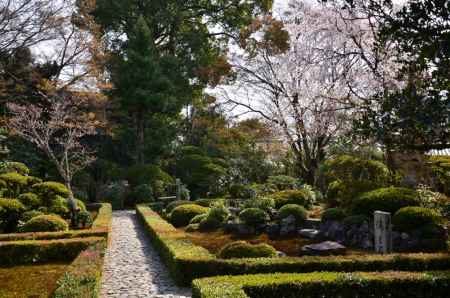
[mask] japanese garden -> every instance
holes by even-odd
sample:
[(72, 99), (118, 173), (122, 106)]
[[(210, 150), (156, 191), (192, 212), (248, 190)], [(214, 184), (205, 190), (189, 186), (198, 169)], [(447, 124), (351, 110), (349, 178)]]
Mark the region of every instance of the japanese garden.
[(450, 0), (0, 0), (0, 298), (79, 298), (152, 297), (156, 298), (373, 297), (449, 297), (450, 281)]

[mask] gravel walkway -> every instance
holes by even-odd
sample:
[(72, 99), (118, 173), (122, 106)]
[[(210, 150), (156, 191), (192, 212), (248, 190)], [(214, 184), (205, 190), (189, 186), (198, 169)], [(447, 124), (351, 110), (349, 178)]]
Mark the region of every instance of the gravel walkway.
[(164, 298), (179, 298), (192, 296), (190, 288), (181, 288), (176, 286), (170, 276), (166, 268), (162, 263), (157, 253), (153, 248), (148, 238), (144, 233), (134, 211), (126, 211), (114, 211), (112, 223), (112, 237), (110, 245), (106, 254), (105, 261), (101, 293), (101, 297), (130, 297), (139, 298), (143, 297)]

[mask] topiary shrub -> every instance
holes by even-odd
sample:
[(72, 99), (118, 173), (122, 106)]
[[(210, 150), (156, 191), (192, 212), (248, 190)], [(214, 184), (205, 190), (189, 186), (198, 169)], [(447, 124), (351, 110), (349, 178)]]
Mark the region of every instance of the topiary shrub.
[(219, 202), (213, 205), (206, 215), (206, 217), (202, 219), (199, 223), (199, 227), (201, 231), (214, 230), (220, 228), (226, 221), (229, 218), (230, 214), (228, 210), (224, 205), (224, 204)]
[(246, 224), (252, 226), (256, 226), (262, 224), (264, 224), (270, 220), (270, 218), (268, 214), (263, 210), (256, 208), (249, 208), (241, 211), (239, 215), (239, 219)]
[[(78, 208), (81, 210), (79, 211), (87, 211), (85, 203), (79, 199), (74, 199)], [(66, 199), (66, 204), (68, 204), (67, 200)]]
[(202, 214), (197, 215), (190, 220), (189, 224), (198, 224), (202, 221), (207, 218), (208, 214), (206, 213)]
[(92, 225), (93, 221), (91, 215), (88, 211), (81, 211), (77, 214), (77, 218), (79, 225), (83, 228), (90, 228)]
[(374, 211), (382, 211), (389, 212), (393, 214), (401, 208), (409, 206), (420, 206), (420, 201), (416, 192), (416, 191), (407, 188), (391, 187), (386, 188), (382, 188), (363, 194), (355, 200), (352, 205), (352, 214), (362, 214), (371, 217)]
[(221, 248), (218, 254), (218, 257), (223, 259), (240, 258), (249, 258), (272, 257), (276, 257), (276, 250), (271, 246), (267, 244), (261, 244), (253, 245), (248, 243), (244, 241), (237, 241), (228, 244)]
[(228, 191), (233, 199), (248, 199), (252, 198), (256, 196), (256, 191), (249, 186), (248, 185), (240, 184), (234, 184), (229, 187)]
[(31, 211), (27, 211), (22, 214), (21, 219), (22, 222), (27, 222), (31, 219), (37, 216), (43, 215), (45, 214), (37, 210), (29, 210)]
[(431, 224), (438, 225), (443, 223), (443, 219), (441, 215), (437, 212), (431, 209), (420, 207), (405, 207), (398, 210), (394, 215), (392, 221), (395, 229), (401, 231), (409, 231)]
[(140, 184), (133, 188), (128, 196), (128, 205), (133, 205), (141, 203), (149, 203), (153, 201), (154, 200), (153, 195), (153, 191), (152, 187), (148, 184)]
[(273, 208), (275, 208), (275, 201), (273, 198), (269, 197), (258, 197), (248, 200), (247, 199), (244, 203), (244, 207), (247, 208), (257, 208), (266, 211), (266, 212)]
[(224, 199), (216, 198), (214, 199), (198, 199), (192, 202), (193, 203), (199, 205), (203, 207), (211, 207), (213, 204), (218, 203), (224, 203), (225, 200)]
[(305, 221), (307, 217), (307, 213), (306, 209), (302, 206), (293, 204), (287, 204), (280, 208), (279, 213), (280, 218), (283, 219), (289, 216), (294, 216), (296, 220), (296, 224), (297, 226), (301, 225)]
[(53, 200), (58, 196), (65, 198), (69, 196), (69, 191), (65, 185), (61, 183), (52, 181), (48, 181), (44, 182), (35, 184), (32, 186), (33, 192), (39, 195), (39, 196), (43, 201), (45, 206), (50, 206)]
[(0, 174), (12, 172), (15, 172), (22, 175), (28, 175), (30, 172), (29, 168), (24, 164), (20, 162), (16, 162), (8, 161), (9, 162), (4, 162), (0, 168)]
[(184, 205), (181, 205), (177, 207), (171, 212), (170, 216), (170, 220), (172, 224), (176, 227), (187, 226), (192, 218), (193, 218), (198, 215), (207, 213), (209, 209), (198, 205), (192, 204), (188, 204)]
[(64, 218), (69, 218), (70, 216), (70, 210), (66, 199), (58, 195), (57, 195), (48, 209), (48, 212), (51, 213), (56, 214)]
[(25, 223), (21, 230), (24, 232), (45, 232), (60, 231), (64, 231), (68, 230), (68, 225), (66, 221), (60, 217), (56, 215), (41, 215), (36, 217), (35, 217)]
[(341, 155), (334, 159), (329, 160), (325, 162), (324, 167), (325, 178), (328, 182), (328, 186), (326, 194), (326, 201), (329, 207), (341, 206), (347, 208), (352, 204), (353, 199), (366, 192), (389, 185), (391, 177), (389, 169), (381, 162), (374, 160), (369, 160), (347, 155)]
[(312, 207), (313, 201), (313, 199), (306, 190), (287, 190), (279, 192), (276, 193), (271, 196), (274, 200), (275, 202), (275, 207), (278, 209), (285, 205), (290, 204), (294, 204), (301, 205), (308, 209), (308, 208)]
[(28, 177), (15, 172), (8, 172), (10, 173), (5, 173), (0, 175), (0, 180), (4, 182), (6, 185), (6, 192), (3, 194), (8, 196), (15, 197), (19, 195), (19, 194), (27, 189), (28, 183)]
[(42, 206), (42, 201), (36, 194), (32, 193), (25, 193), (18, 196), (18, 200), (28, 209), (36, 209)]
[(165, 207), (166, 213), (170, 213), (174, 209), (177, 207), (182, 205), (193, 204), (193, 202), (189, 201), (181, 200), (177, 200), (168, 204), (166, 208)]
[(26, 209), (24, 205), (20, 201), (16, 199), (8, 199), (0, 198), (0, 230), (3, 230), (5, 232), (13, 232), (16, 228), (18, 223)]
[(329, 208), (325, 210), (324, 210), (321, 217), (322, 221), (322, 222), (331, 221), (339, 221), (343, 220), (346, 216), (346, 215), (343, 209), (339, 208)]

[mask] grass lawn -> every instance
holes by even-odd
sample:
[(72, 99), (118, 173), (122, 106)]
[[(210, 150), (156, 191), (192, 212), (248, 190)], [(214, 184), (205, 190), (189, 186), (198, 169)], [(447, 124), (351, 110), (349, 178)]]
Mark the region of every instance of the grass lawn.
[(69, 264), (45, 264), (43, 265), (34, 265), (20, 266), (4, 268), (0, 268), (0, 298), (48, 298), (56, 288), (56, 283), (58, 279), (64, 272)]

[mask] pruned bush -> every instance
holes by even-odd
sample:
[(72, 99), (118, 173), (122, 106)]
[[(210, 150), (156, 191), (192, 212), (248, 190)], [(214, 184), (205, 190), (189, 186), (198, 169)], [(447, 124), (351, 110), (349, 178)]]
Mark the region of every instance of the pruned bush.
[(361, 196), (354, 200), (352, 208), (352, 214), (363, 214), (367, 216), (372, 216), (374, 211), (382, 211), (389, 212), (393, 214), (401, 208), (409, 206), (420, 206), (420, 201), (416, 192), (416, 191), (407, 188), (391, 187), (386, 188), (380, 188), (367, 193), (362, 194)]
[(305, 221), (307, 217), (307, 213), (306, 209), (302, 206), (294, 204), (287, 204), (280, 208), (279, 213), (280, 218), (283, 219), (289, 216), (291, 216), (295, 217), (296, 223), (297, 226), (301, 225)]
[(295, 204), (303, 206), (308, 209), (308, 208), (312, 207), (313, 202), (313, 198), (310, 195), (306, 190), (301, 189), (299, 190), (287, 190), (279, 192), (276, 193), (271, 196), (275, 201), (275, 207), (278, 209), (285, 205), (290, 204)]
[(268, 214), (263, 210), (256, 208), (249, 208), (241, 211), (239, 215), (239, 219), (246, 224), (251, 226), (255, 226), (260, 224), (264, 224), (270, 220), (270, 218)]
[(170, 216), (171, 222), (174, 226), (179, 227), (188, 225), (191, 219), (198, 215), (207, 213), (209, 209), (198, 205), (192, 204), (188, 204), (186, 205), (181, 205), (177, 207), (172, 211)]
[(128, 197), (129, 197), (129, 202), (133, 205), (137, 203), (149, 203), (153, 201), (154, 200), (153, 193), (153, 188), (148, 184), (140, 184), (133, 188), (131, 192)]
[(193, 202), (189, 201), (181, 200), (177, 200), (168, 204), (165, 209), (166, 211), (166, 213), (170, 213), (174, 209), (177, 207), (182, 205), (193, 204)]
[(69, 218), (70, 216), (70, 210), (68, 206), (67, 201), (66, 199), (58, 195), (56, 195), (56, 196), (52, 202), (51, 206), (48, 208), (48, 212), (51, 213), (58, 215), (64, 218)]
[(35, 184), (32, 186), (33, 190), (34, 193), (38, 194), (40, 198), (44, 201), (45, 206), (50, 206), (52, 201), (58, 196), (63, 197), (68, 197), (69, 193), (69, 191), (65, 185), (61, 183), (52, 181), (48, 181), (44, 182)]
[(42, 206), (42, 201), (36, 194), (32, 193), (24, 193), (18, 196), (18, 200), (21, 201), (24, 206), (28, 209), (36, 209), (41, 206)]
[(358, 197), (360, 194), (371, 191), (378, 188), (384, 187), (390, 184), (391, 175), (389, 169), (381, 162), (374, 160), (369, 160), (347, 155), (342, 155), (333, 159), (326, 161), (324, 167), (325, 177), (329, 184), (326, 194), (326, 201), (329, 207), (342, 206), (347, 207), (351, 205), (354, 198)]
[(265, 211), (269, 211), (270, 209), (275, 208), (275, 201), (273, 198), (269, 197), (258, 197), (256, 198), (255, 198), (248, 200), (245, 201), (244, 206), (246, 208), (256, 208), (261, 209)]
[(22, 213), (24, 213), (26, 209), (24, 205), (20, 201), (16, 199), (8, 199), (0, 198), (0, 230), (3, 230), (5, 232), (10, 232), (14, 231), (21, 217)]
[(21, 219), (22, 222), (27, 222), (31, 219), (37, 216), (43, 215), (45, 214), (41, 212), (36, 210), (29, 210), (31, 211), (27, 211), (22, 214)]
[(28, 185), (28, 177), (15, 172), (10, 172), (8, 173), (0, 174), (0, 180), (4, 182), (6, 185), (6, 190), (4, 194), (5, 195), (12, 197), (16, 197), (18, 195), (26, 189)]
[(238, 184), (234, 184), (230, 186), (228, 192), (229, 190), (230, 196), (234, 199), (248, 199), (252, 198), (256, 196), (256, 191), (249, 186), (250, 185)]
[(93, 221), (91, 215), (88, 211), (80, 211), (77, 216), (77, 218), (79, 225), (83, 228), (88, 228), (92, 226)]
[(321, 216), (322, 222), (331, 221), (338, 221), (343, 220), (346, 216), (346, 215), (343, 209), (339, 208), (329, 208), (325, 210), (324, 210)]
[[(87, 211), (85, 203), (79, 199), (75, 199), (76, 204), (77, 206), (80, 210), (81, 211)], [(66, 199), (66, 203), (67, 205), (67, 201)]]
[(4, 162), (0, 168), (0, 174), (8, 173), (11, 172), (15, 172), (22, 175), (28, 175), (30, 172), (29, 168), (24, 164), (20, 162), (19, 162), (7, 161), (9, 162)]
[(60, 217), (56, 215), (41, 215), (36, 217), (35, 217), (28, 221), (22, 228), (22, 232), (43, 232), (60, 231), (64, 231), (68, 230), (68, 225), (66, 221)]
[(197, 215), (190, 220), (189, 224), (198, 224), (202, 221), (207, 218), (208, 214), (206, 213), (201, 214)]
[(443, 219), (441, 215), (437, 212), (431, 209), (420, 207), (405, 207), (398, 210), (394, 215), (392, 221), (395, 228), (400, 231), (410, 231), (424, 226), (429, 224), (433, 224), (438, 225), (443, 223)]
[(212, 199), (198, 199), (192, 202), (193, 203), (199, 205), (203, 207), (211, 207), (213, 204), (221, 202), (224, 203), (224, 199), (219, 198), (216, 198)]
[(297, 188), (299, 185), (299, 181), (297, 178), (285, 175), (279, 175), (275, 176), (269, 176), (266, 183), (276, 186), (276, 188), (280, 191), (286, 190), (293, 189)]
[(221, 248), (218, 254), (218, 257), (223, 259), (240, 258), (253, 258), (268, 257), (272, 257), (276, 256), (276, 250), (271, 246), (267, 244), (259, 244), (253, 245), (248, 243), (244, 241), (237, 241), (228, 244)]

